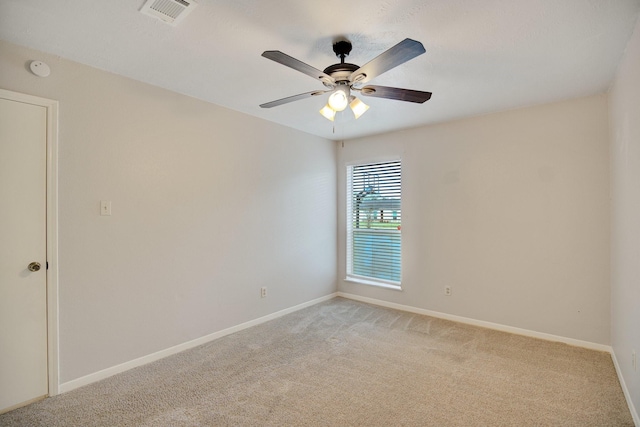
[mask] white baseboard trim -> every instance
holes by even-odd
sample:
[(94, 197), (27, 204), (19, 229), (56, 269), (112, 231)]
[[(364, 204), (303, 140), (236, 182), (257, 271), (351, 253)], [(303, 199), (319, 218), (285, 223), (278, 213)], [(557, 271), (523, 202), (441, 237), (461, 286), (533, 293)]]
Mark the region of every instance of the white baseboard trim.
[(611, 354), (615, 369), (622, 389), (630, 411), (634, 422), (636, 426), (640, 426), (640, 418), (633, 402), (630, 394), (626, 384), (616, 356), (614, 351), (612, 351)]
[(343, 292), (337, 292), (337, 296), (385, 307), (413, 313), (420, 314), (443, 319), (486, 328), (550, 341), (566, 343), (570, 345), (584, 348), (612, 353), (612, 346), (580, 340), (515, 327), (484, 321), (464, 317), (405, 305), (385, 301), (356, 295)]
[(172, 355), (201, 345), (236, 332), (252, 327), (322, 302), (335, 298), (338, 293), (333, 293), (328, 295), (255, 319), (190, 341), (111, 367), (99, 371), (64, 383), (59, 385), (59, 393), (64, 393), (109, 377), (136, 367), (144, 365)]

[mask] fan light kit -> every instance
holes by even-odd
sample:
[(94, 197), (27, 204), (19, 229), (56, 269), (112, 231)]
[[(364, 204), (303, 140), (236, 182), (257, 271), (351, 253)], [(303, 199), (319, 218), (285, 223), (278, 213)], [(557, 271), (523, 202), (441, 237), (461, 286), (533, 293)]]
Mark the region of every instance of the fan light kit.
[(410, 39), (405, 39), (361, 67), (343, 61), (349, 54), (353, 45), (348, 41), (344, 40), (334, 43), (333, 50), (341, 62), (330, 66), (321, 71), (279, 51), (264, 51), (262, 56), (306, 74), (323, 83), (327, 90), (313, 91), (292, 96), (260, 105), (263, 108), (270, 108), (314, 96), (330, 93), (327, 104), (319, 112), (329, 120), (334, 121), (337, 113), (343, 111), (349, 106), (357, 119), (369, 109), (368, 105), (351, 93), (353, 91), (365, 96), (384, 98), (416, 103), (423, 103), (431, 98), (432, 93), (421, 91), (391, 87), (370, 85), (361, 87), (361, 85), (389, 70), (424, 53), (425, 49), (420, 42)]

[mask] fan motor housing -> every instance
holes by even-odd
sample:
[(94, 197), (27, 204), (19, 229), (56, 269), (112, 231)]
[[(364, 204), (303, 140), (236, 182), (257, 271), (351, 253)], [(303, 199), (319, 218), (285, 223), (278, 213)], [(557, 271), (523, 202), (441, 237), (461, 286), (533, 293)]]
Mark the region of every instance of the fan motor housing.
[(348, 80), (350, 75), (355, 71), (360, 68), (358, 65), (347, 63), (340, 63), (338, 64), (334, 64), (324, 69), (324, 73), (329, 75), (337, 81), (341, 81)]

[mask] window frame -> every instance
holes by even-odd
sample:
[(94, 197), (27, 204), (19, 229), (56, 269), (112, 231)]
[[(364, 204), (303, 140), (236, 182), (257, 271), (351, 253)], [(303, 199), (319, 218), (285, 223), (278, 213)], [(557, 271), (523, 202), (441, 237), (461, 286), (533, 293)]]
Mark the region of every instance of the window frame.
[[(372, 166), (387, 163), (399, 162), (400, 176), (400, 180), (399, 184), (400, 192), (400, 212), (402, 205), (402, 159), (399, 157), (393, 157), (379, 159), (349, 162), (345, 164), (346, 176), (346, 249), (346, 276), (344, 281), (374, 286), (395, 290), (402, 290), (402, 229), (398, 230), (396, 234), (400, 235), (400, 257), (399, 261), (400, 269), (400, 280), (397, 281), (355, 274), (353, 271), (354, 266), (353, 245), (353, 232), (354, 228), (353, 221), (354, 216), (353, 209), (353, 172), (355, 167), (362, 166)], [(401, 213), (400, 218), (403, 218)]]

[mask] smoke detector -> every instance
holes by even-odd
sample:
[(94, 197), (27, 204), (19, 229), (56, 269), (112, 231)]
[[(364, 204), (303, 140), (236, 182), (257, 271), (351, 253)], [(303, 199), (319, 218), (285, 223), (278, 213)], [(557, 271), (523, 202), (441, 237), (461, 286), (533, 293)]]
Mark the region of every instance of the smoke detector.
[(175, 26), (181, 21), (197, 6), (197, 2), (194, 0), (147, 0), (139, 12), (157, 18), (170, 25)]

